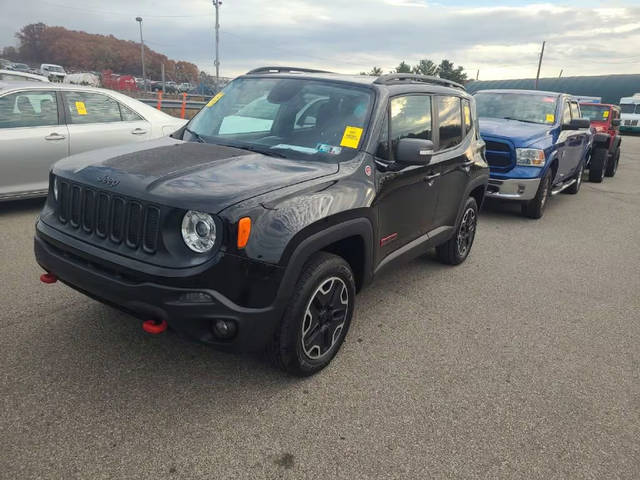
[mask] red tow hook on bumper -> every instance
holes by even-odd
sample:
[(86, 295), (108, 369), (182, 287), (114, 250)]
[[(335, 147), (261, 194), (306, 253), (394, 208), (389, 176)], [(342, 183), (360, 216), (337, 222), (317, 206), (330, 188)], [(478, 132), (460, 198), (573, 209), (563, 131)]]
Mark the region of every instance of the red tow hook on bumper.
[(165, 331), (168, 327), (168, 324), (165, 319), (160, 322), (153, 320), (147, 320), (143, 322), (142, 327), (145, 332), (155, 335), (159, 334)]
[(47, 284), (52, 284), (58, 281), (57, 277), (54, 274), (50, 273), (43, 273), (45, 274), (41, 274), (40, 279), (41, 282)]

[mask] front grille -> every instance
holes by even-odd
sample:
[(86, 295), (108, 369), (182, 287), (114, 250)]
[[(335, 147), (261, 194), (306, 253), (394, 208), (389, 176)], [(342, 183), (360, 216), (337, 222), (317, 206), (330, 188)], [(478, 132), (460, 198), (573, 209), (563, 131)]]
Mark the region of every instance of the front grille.
[(499, 170), (509, 170), (514, 164), (514, 152), (510, 144), (506, 142), (487, 140), (486, 142), (486, 159), (489, 166)]
[(81, 228), (85, 233), (96, 236), (102, 239), (107, 239), (115, 245), (123, 244), (133, 250), (141, 249), (148, 253), (155, 253), (158, 249), (160, 230), (160, 208), (117, 195), (59, 179), (59, 197), (57, 205), (57, 215), (60, 222), (76, 230)]

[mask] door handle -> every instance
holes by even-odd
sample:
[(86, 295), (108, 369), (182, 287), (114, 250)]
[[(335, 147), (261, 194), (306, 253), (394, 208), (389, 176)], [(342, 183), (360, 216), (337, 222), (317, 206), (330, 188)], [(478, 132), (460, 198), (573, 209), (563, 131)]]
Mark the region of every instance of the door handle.
[(426, 182), (429, 187), (433, 185), (436, 178), (440, 176), (442, 174), (439, 172), (425, 176), (423, 180)]
[(66, 138), (65, 136), (55, 132), (43, 137), (46, 139), (44, 140), (53, 141), (62, 140)]
[(147, 130), (140, 128), (136, 128), (131, 131), (131, 134), (138, 135), (146, 134), (147, 132)]

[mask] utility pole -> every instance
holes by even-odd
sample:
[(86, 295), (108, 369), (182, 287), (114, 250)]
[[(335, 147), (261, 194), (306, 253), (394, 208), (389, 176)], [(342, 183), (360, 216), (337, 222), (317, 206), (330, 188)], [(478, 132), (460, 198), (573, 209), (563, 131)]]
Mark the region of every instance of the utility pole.
[(563, 69), (561, 69), (559, 75), (558, 79), (559, 78), (561, 78), (563, 73)]
[(536, 79), (535, 83), (535, 87), (536, 91), (538, 89), (538, 85), (540, 74), (541, 67), (546, 41), (543, 41), (541, 52), (539, 57), (539, 61)]
[(479, 78), (479, 74), (480, 70), (478, 68), (476, 76), (476, 82)]
[(222, 0), (212, 0), (213, 4), (215, 8), (215, 61), (214, 63), (216, 71), (215, 89), (216, 93), (219, 91), (219, 67), (220, 63), (219, 58), (219, 26), (220, 28), (219, 19), (219, 8), (222, 3)]
[(146, 93), (147, 90), (147, 86), (145, 69), (144, 52), (144, 46), (142, 30), (142, 21), (143, 21), (142, 17), (138, 16), (136, 20), (139, 24), (140, 29), (141, 49), (142, 74), (143, 78), (143, 89)]

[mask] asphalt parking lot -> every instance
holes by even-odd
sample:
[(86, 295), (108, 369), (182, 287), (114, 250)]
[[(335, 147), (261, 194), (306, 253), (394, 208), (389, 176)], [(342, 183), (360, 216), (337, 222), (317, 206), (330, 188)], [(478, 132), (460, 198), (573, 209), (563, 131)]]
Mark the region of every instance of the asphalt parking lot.
[(515, 206), (492, 203), (485, 207), (470, 260), (458, 268), (444, 267), (431, 258), (420, 258), (381, 277), (360, 295), (352, 327), (342, 350), (328, 369), (313, 378), (298, 380), (274, 371), (261, 357), (223, 354), (168, 333), (153, 338), (143, 332), (137, 320), (87, 298), (62, 285), (42, 285), (32, 252), (32, 234), (41, 201), (0, 204), (0, 389), (2, 412), (0, 419), (0, 477), (10, 479), (37, 478), (65, 479), (158, 478), (212, 479), (295, 478), (527, 478), (640, 479), (640, 137), (623, 137), (621, 164), (616, 177), (601, 184), (584, 183), (579, 194), (554, 196), (542, 220), (523, 219)]

